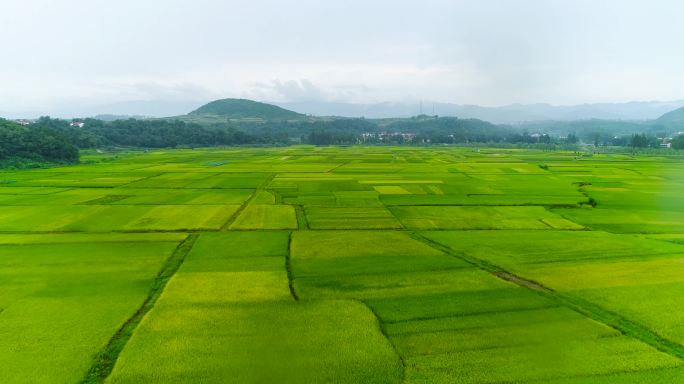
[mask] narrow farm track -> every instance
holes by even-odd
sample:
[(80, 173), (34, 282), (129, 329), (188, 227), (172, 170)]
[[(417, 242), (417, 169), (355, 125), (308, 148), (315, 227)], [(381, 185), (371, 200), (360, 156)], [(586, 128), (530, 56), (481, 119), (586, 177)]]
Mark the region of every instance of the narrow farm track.
[(294, 286), (294, 279), (293, 274), (291, 269), (292, 237), (292, 232), (290, 232), (288, 238), (288, 243), (287, 247), (288, 249), (285, 261), (285, 267), (287, 275), (288, 283), (289, 290), (292, 297), (295, 301), (299, 301), (299, 297)]
[(143, 177), (139, 179), (128, 181), (130, 182), (122, 183), (121, 186), (128, 186), (128, 185), (147, 180), (157, 177), (158, 177), (164, 174), (163, 172), (158, 172), (160, 173), (153, 174)]
[(450, 248), (418, 234), (414, 233), (412, 237), (434, 248), (465, 261), (499, 278), (536, 292), (558, 303), (593, 320), (604, 324), (626, 335), (638, 340), (674, 357), (684, 360), (684, 346), (680, 344), (667, 339), (659, 335), (642, 325), (626, 318), (617, 313), (605, 309), (600, 306), (577, 297), (558, 292), (535, 281), (527, 279), (507, 271), (484, 260), (460, 253), (456, 253)]
[(103, 383), (112, 371), (119, 355), (133, 334), (136, 328), (145, 316), (154, 306), (156, 302), (163, 292), (168, 282), (173, 276), (182, 264), (185, 258), (192, 248), (199, 235), (195, 234), (190, 234), (177, 246), (175, 250), (165, 263), (157, 275), (147, 296), (141, 305), (136, 311), (119, 329), (109, 341), (103, 350), (97, 355), (81, 384), (88, 384)]

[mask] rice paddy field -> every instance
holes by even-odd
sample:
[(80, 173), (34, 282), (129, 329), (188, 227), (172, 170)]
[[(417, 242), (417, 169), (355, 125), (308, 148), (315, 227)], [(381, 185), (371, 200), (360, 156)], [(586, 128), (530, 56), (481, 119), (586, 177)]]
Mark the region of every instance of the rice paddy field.
[(0, 171), (0, 383), (553, 383), (557, 384), (684, 383), (684, 156), (672, 155), (583, 154), (574, 152), (436, 147), (303, 147), (178, 150), (84, 155), (82, 165), (22, 171)]

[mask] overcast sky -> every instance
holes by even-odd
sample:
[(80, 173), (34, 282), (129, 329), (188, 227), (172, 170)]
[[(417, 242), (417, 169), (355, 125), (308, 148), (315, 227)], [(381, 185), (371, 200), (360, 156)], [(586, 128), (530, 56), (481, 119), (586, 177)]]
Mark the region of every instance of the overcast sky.
[(462, 1), (358, 0), (279, 1), (160, 0), (0, 0), (0, 111), (46, 110), (73, 105), (95, 105), (131, 100), (208, 100), (223, 97), (242, 97), (276, 101), (328, 100), (366, 103), (379, 101), (428, 100), (466, 104), (496, 105), (543, 102), (566, 104), (607, 101), (684, 99), (684, 51), (682, 47), (684, 2), (677, 0), (466, 0)]

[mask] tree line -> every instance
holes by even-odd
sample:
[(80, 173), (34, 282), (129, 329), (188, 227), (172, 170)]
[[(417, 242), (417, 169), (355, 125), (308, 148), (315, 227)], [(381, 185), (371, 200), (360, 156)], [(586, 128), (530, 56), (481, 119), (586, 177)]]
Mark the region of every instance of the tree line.
[(6, 120), (0, 119), (0, 165), (12, 165), (30, 162), (59, 162), (70, 163), (77, 162), (79, 157), (78, 148), (62, 131), (41, 125), (33, 126), (25, 126)]
[[(530, 126), (518, 127), (492, 124), (481, 120), (420, 115), (412, 118), (371, 120), (360, 118), (341, 118), (256, 122), (230, 122), (208, 125), (176, 120), (154, 119), (130, 119), (110, 121), (91, 119), (78, 120), (82, 125), (66, 120), (43, 117), (26, 127), (0, 118), (0, 161), (16, 158), (52, 162), (78, 162), (78, 149), (117, 147), (152, 148), (223, 146), (245, 145), (289, 145), (295, 143), (304, 143), (316, 145), (385, 144), (440, 144), (489, 143), (519, 145), (576, 145), (580, 142), (602, 146), (620, 146), (636, 148), (659, 147), (662, 142), (654, 133), (626, 134), (619, 135), (607, 129), (593, 131), (588, 129), (563, 136), (527, 131)], [(684, 149), (684, 136), (676, 136), (672, 141), (673, 148)]]

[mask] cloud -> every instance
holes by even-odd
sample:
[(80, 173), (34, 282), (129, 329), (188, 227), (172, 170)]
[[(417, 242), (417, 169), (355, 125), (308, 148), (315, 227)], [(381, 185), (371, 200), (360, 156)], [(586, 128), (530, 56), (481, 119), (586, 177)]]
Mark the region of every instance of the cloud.
[(303, 79), (298, 81), (293, 80), (285, 81), (276, 80), (272, 81), (272, 89), (277, 93), (290, 101), (308, 101), (325, 99), (330, 98), (326, 91), (316, 86), (310, 81), (306, 79)]
[(257, 82), (252, 84), (252, 89), (246, 92), (246, 96), (260, 99), (284, 102), (299, 102), (322, 101), (349, 102), (356, 100), (365, 93), (369, 92), (369, 87), (362, 85), (335, 85), (327, 87), (318, 86), (308, 79), (292, 80), (283, 81), (278, 78), (269, 82)]
[(214, 98), (216, 95), (211, 91), (201, 86), (191, 83), (171, 83), (167, 84), (147, 81), (148, 82), (129, 82), (102, 84), (96, 84), (95, 88), (106, 94), (110, 94), (119, 98), (123, 97), (128, 99), (141, 100), (202, 100)]
[(682, 98), (684, 55), (678, 48), (684, 27), (680, 20), (684, 5), (682, 1), (592, 0), (553, 1), (525, 0), (390, 0), (330, 2), (311, 0), (285, 2), (274, 0), (113, 1), (99, 0), (2, 0), (3, 32), (0, 37), (3, 54), (17, 60), (0, 60), (0, 110), (40, 110), (63, 104), (97, 104), (130, 100), (206, 100), (223, 97), (242, 97), (268, 101), (308, 101), (313, 100), (358, 102), (399, 101), (407, 98), (490, 105), (539, 102), (572, 103), (633, 99), (667, 99)]

